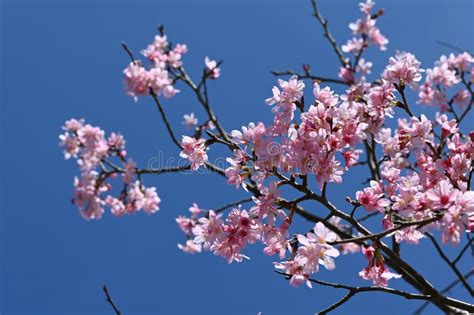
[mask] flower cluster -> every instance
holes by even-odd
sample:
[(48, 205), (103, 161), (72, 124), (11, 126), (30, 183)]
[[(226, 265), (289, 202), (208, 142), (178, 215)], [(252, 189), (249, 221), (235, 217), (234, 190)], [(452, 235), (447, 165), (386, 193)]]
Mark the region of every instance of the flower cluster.
[(247, 245), (260, 241), (265, 245), (264, 252), (268, 255), (278, 254), (282, 259), (287, 251), (288, 223), (288, 218), (284, 212), (276, 207), (279, 191), (274, 181), (267, 187), (262, 188), (262, 197), (254, 198), (255, 206), (248, 211), (237, 208), (233, 209), (224, 220), (221, 215), (212, 210), (206, 211), (202, 210), (195, 204), (190, 209), (192, 217), (179, 216), (176, 220), (188, 239), (185, 245), (179, 245), (179, 248), (188, 253), (197, 253), (203, 249), (212, 251), (217, 255), (225, 258), (230, 263), (235, 261), (239, 262), (248, 257), (241, 253), (242, 249)]
[(196, 219), (196, 217), (189, 218), (183, 217), (179, 217), (177, 221), (181, 228), (188, 236), (193, 235), (193, 239), (188, 241), (185, 246), (178, 246), (184, 251), (190, 253), (200, 252), (202, 247), (206, 250), (212, 250), (216, 255), (224, 257), (230, 263), (234, 261), (239, 262), (248, 257), (241, 253), (242, 248), (248, 243), (254, 243), (260, 238), (259, 231), (259, 227), (256, 221), (252, 219), (247, 211), (237, 208), (232, 210), (224, 222), (220, 215), (211, 210), (207, 212), (206, 216)]
[[(242, 131), (234, 130), (231, 135), (236, 144), (244, 145), (244, 150), (251, 148), (252, 154), (239, 154), (233, 158), (228, 174), (229, 182), (238, 185), (246, 176), (246, 170), (251, 169), (261, 174), (263, 178), (276, 168), (291, 173), (314, 174), (321, 185), (327, 182), (341, 182), (341, 176), (345, 170), (354, 165), (359, 157), (360, 151), (352, 149), (366, 137), (365, 131), (368, 126), (361, 110), (361, 104), (354, 102), (341, 102), (339, 96), (327, 87), (321, 88), (318, 83), (314, 83), (313, 92), (315, 103), (299, 116), (301, 122), (297, 122), (294, 112), (298, 106), (302, 106), (301, 100), (303, 93), (304, 84), (294, 76), (288, 81), (279, 80), (280, 88), (273, 87), (273, 96), (265, 101), (274, 106), (273, 110), (275, 117), (272, 125), (266, 126), (261, 122), (242, 127)], [(252, 159), (240, 158), (254, 155)], [(346, 164), (344, 169), (341, 160)]]
[(334, 258), (339, 256), (339, 251), (328, 243), (336, 240), (336, 234), (327, 229), (322, 222), (320, 222), (315, 225), (312, 232), (310, 232), (305, 235), (297, 235), (297, 242), (303, 246), (297, 248), (295, 257), (291, 260), (275, 264), (276, 269), (281, 271), (287, 275), (291, 275), (290, 284), (295, 287), (305, 283), (308, 287), (312, 287), (309, 278), (311, 274), (316, 273), (319, 269), (319, 264), (332, 271), (335, 267)]
[(399, 278), (402, 276), (389, 271), (385, 266), (384, 260), (382, 254), (371, 246), (366, 248), (362, 248), (363, 253), (369, 262), (367, 267), (365, 268), (359, 273), (360, 277), (366, 280), (371, 280), (375, 286), (387, 286), (390, 279), (395, 278)]
[[(120, 134), (112, 133), (107, 139), (103, 130), (88, 124), (81, 120), (72, 119), (65, 122), (63, 127), (64, 133), (60, 135), (60, 145), (64, 147), (64, 155), (66, 159), (73, 158), (77, 159), (81, 176), (75, 178), (74, 183), (75, 190), (72, 202), (79, 208), (82, 216), (87, 219), (99, 219), (103, 216), (105, 206), (109, 206), (113, 214), (118, 216), (142, 210), (148, 213), (156, 212), (159, 208), (160, 199), (156, 192), (156, 188), (152, 187), (147, 188), (138, 180), (132, 181), (136, 176), (136, 170), (135, 163), (131, 160), (126, 161), (125, 141)], [(103, 194), (111, 191), (112, 186), (108, 180), (115, 178), (118, 174), (122, 174), (123, 188), (118, 198), (108, 195), (104, 198)], [(123, 169), (117, 167), (108, 160), (115, 157), (123, 164)]]
[(372, 13), (372, 9), (375, 4), (372, 0), (368, 0), (364, 3), (359, 4), (363, 17), (354, 22), (349, 24), (349, 27), (352, 31), (354, 35), (360, 35), (361, 37), (355, 37), (349, 40), (346, 44), (342, 46), (342, 51), (352, 53), (356, 55), (361, 51), (363, 47), (369, 44), (379, 46), (380, 50), (386, 50), (386, 45), (388, 44), (388, 40), (375, 25), (376, 25), (377, 18), (383, 14), (383, 9), (375, 13)]
[(220, 75), (221, 69), (218, 67), (219, 65), (217, 61), (209, 59), (210, 58), (206, 56), (205, 59), (205, 68), (206, 74), (209, 78), (214, 79), (216, 79), (220, 77)]
[(420, 81), (422, 77), (421, 72), (425, 71), (419, 68), (420, 63), (413, 54), (406, 52), (397, 52), (397, 54), (389, 59), (389, 64), (382, 75), (382, 78), (389, 82), (394, 84), (398, 84), (402, 86), (407, 85), (414, 87), (416, 87), (416, 82)]
[(126, 93), (136, 99), (141, 95), (148, 95), (151, 91), (157, 95), (162, 95), (166, 98), (172, 97), (179, 92), (174, 86), (173, 78), (170, 75), (169, 70), (178, 68), (182, 66), (181, 56), (187, 52), (187, 46), (182, 44), (177, 44), (173, 49), (170, 45), (165, 34), (161, 36), (157, 35), (154, 40), (142, 53), (151, 63), (150, 69), (146, 69), (140, 61), (136, 60), (132, 61), (123, 72), (125, 76)]
[[(474, 151), (473, 137), (463, 137), (458, 131), (456, 120), (448, 120), (447, 115), (439, 115), (434, 123), (421, 114), (421, 118), (413, 117), (410, 122), (399, 118), (398, 128), (392, 137), (391, 129), (382, 129), (377, 136), (377, 141), (382, 144), (386, 160), (381, 163), (381, 170), (382, 180), (378, 182), (372, 181), (370, 186), (356, 193), (357, 202), (369, 211), (376, 210), (385, 214), (383, 225), (386, 229), (394, 227), (398, 223), (419, 221), (441, 216), (441, 221), (436, 224), (431, 224), (418, 228), (412, 226), (396, 231), (395, 237), (398, 242), (407, 242), (413, 244), (417, 244), (427, 229), (440, 229), (443, 243), (458, 244), (462, 233), (472, 231), (474, 224), (474, 192), (468, 188), (469, 174), (472, 169), (472, 159)], [(439, 126), (441, 143), (435, 143), (435, 131)], [(414, 154), (414, 162), (410, 158), (410, 153)]]
[(191, 170), (197, 170), (201, 166), (205, 165), (208, 160), (207, 152), (207, 148), (203, 139), (196, 139), (192, 137), (187, 136), (183, 136), (181, 144), (182, 150), (180, 156), (187, 159), (191, 162)]
[[(439, 107), (442, 112), (453, 111), (452, 105), (455, 104), (463, 108), (470, 100), (471, 94), (466, 88), (466, 85), (470, 85), (474, 80), (474, 74), (473, 67), (474, 59), (469, 53), (465, 52), (457, 55), (451, 54), (448, 57), (443, 55), (435, 64), (435, 67), (426, 71), (426, 79), (425, 83), (421, 85), (418, 102), (422, 104), (435, 106)], [(450, 98), (448, 91), (453, 89), (462, 81), (465, 86), (457, 89)]]
[[(334, 258), (342, 254), (362, 253), (369, 263), (359, 274), (362, 279), (371, 280), (375, 286), (387, 286), (389, 280), (402, 277), (387, 270), (382, 251), (387, 254), (380, 237), (393, 237), (397, 243), (419, 244), (427, 231), (440, 231), (442, 243), (459, 244), (463, 233), (474, 233), (474, 193), (471, 189), (472, 165), (474, 158), (474, 131), (467, 134), (460, 131), (459, 125), (472, 106), (473, 58), (469, 53), (441, 57), (433, 69), (426, 69), (426, 81), (419, 87), (423, 71), (416, 57), (409, 52), (396, 52), (377, 80), (370, 83), (365, 76), (371, 73), (372, 63), (361, 58), (363, 50), (371, 44), (385, 51), (388, 41), (375, 25), (383, 10), (372, 12), (374, 2), (369, 0), (359, 5), (364, 17), (349, 25), (355, 36), (341, 47), (343, 52), (354, 54), (354, 62), (344, 58), (336, 48), (343, 65), (339, 72), (340, 80), (327, 80), (345, 84), (348, 89), (337, 93), (318, 81), (313, 81), (311, 101), (304, 97), (306, 84), (294, 74), (287, 81), (280, 79), (265, 103), (272, 107), (273, 118), (270, 123), (252, 122), (227, 134), (213, 116), (207, 101), (206, 80), (220, 78), (220, 62), (205, 57), (203, 74), (199, 83), (194, 84), (182, 66), (182, 55), (188, 51), (185, 45), (172, 46), (165, 35), (158, 36), (142, 53), (152, 65), (147, 69), (136, 59), (124, 70), (127, 93), (134, 97), (148, 94), (170, 97), (179, 92), (173, 85), (180, 80), (187, 82), (209, 114), (209, 119), (200, 125), (194, 113), (184, 115), (182, 125), (194, 131), (194, 136), (183, 136), (179, 143), (171, 132), (172, 139), (181, 149), (180, 156), (188, 160), (193, 171), (205, 166), (226, 177), (227, 183), (253, 194), (246, 202), (254, 202), (246, 211), (238, 202), (213, 210), (203, 210), (196, 203), (189, 208), (190, 216), (180, 216), (175, 220), (187, 239), (177, 247), (184, 252), (192, 254), (210, 251), (232, 263), (249, 259), (243, 252), (247, 245), (260, 242), (266, 255), (279, 255), (274, 267), (288, 277), (292, 286), (311, 285), (310, 277), (318, 272), (320, 264), (330, 271), (335, 268)], [(154, 187), (144, 187), (140, 176), (147, 170), (139, 170), (131, 159), (126, 159), (125, 142), (121, 135), (113, 133), (107, 138), (100, 128), (73, 119), (66, 122), (60, 137), (66, 159), (76, 158), (82, 175), (74, 180), (75, 192), (73, 202), (87, 220), (100, 218), (107, 206), (118, 216), (142, 210), (151, 214), (159, 209), (160, 200)], [(367, 163), (371, 173), (369, 184), (355, 193), (355, 199), (346, 199), (354, 207), (350, 216), (330, 203), (326, 194), (329, 183), (342, 183), (344, 174), (352, 168)], [(304, 213), (298, 202), (316, 201), (332, 212), (326, 219), (313, 219), (318, 223), (307, 233), (288, 236), (294, 213)], [(431, 119), (426, 115), (413, 116), (404, 93), (406, 85), (419, 90), (419, 103), (439, 106), (441, 112)], [(355, 223), (355, 211), (359, 207), (379, 216), (384, 232), (371, 235)], [(208, 149), (214, 142), (227, 146), (233, 153), (225, 159), (229, 166), (222, 170), (208, 161)], [(386, 120), (393, 117), (398, 106), (410, 116), (393, 121), (397, 128), (387, 128)], [(122, 188), (116, 198), (111, 193), (111, 179), (121, 176)], [(291, 187), (303, 195), (293, 200), (281, 197), (282, 192)], [(200, 136), (206, 128), (215, 128), (214, 122), (220, 132), (206, 140)], [(321, 192), (312, 191), (310, 180), (318, 184)], [(465, 110), (458, 115), (453, 104)], [(450, 93), (458, 85), (463, 87)]]

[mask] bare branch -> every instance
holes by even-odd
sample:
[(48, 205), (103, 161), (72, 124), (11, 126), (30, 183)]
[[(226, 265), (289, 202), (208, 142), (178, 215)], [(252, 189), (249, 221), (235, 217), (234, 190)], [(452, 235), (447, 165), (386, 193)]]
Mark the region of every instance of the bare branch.
[[(444, 293), (443, 294), (448, 292), (453, 288), (461, 282), (459, 281), (461, 280), (457, 279), (451, 283), (444, 289), (439, 292), (442, 293)], [(429, 305), (429, 302), (425, 302), (424, 304), (413, 313), (413, 315), (421, 315), (423, 310)], [(471, 270), (471, 271), (465, 274), (464, 277), (467, 280), (470, 276), (474, 275), (474, 270)]]
[(319, 22), (323, 28), (324, 32), (324, 36), (327, 38), (334, 50), (339, 59), (340, 62), (343, 67), (347, 67), (348, 66), (348, 62), (347, 61), (343, 56), (342, 52), (339, 47), (336, 41), (330, 32), (328, 27), (328, 23), (321, 14), (318, 8), (316, 0), (311, 0), (312, 5), (313, 9), (313, 14)]
[[(188, 85), (195, 94), (198, 100), (201, 104), (207, 113), (209, 118), (214, 124), (221, 135), (227, 142), (231, 142), (226, 132), (218, 120), (213, 111), (208, 99), (207, 94), (207, 88), (206, 86), (205, 96), (202, 95), (200, 89), (200, 85), (196, 85), (183, 67), (178, 68), (180, 73), (182, 81)], [(204, 75), (203, 80), (207, 79)]]
[(353, 290), (349, 290), (349, 291), (344, 297), (334, 304), (330, 306), (322, 311), (321, 311), (317, 314), (324, 315), (334, 310), (345, 303), (349, 301), (357, 292)]
[(334, 245), (348, 243), (353, 243), (351, 242), (357, 243), (368, 240), (377, 240), (387, 235), (397, 231), (404, 228), (412, 226), (416, 226), (421, 227), (441, 219), (441, 216), (436, 216), (431, 218), (423, 220), (403, 223), (392, 228), (386, 230), (382, 232), (354, 238), (337, 241), (331, 242), (328, 244)]
[(466, 280), (462, 274), (456, 266), (455, 263), (451, 262), (450, 260), (443, 251), (433, 235), (428, 232), (424, 234), (430, 239), (434, 246), (437, 251), (441, 257), (448, 265), (451, 268), (470, 295), (474, 297), (474, 291), (472, 287), (468, 284)]
[(473, 238), (469, 238), (468, 233), (465, 234), (468, 236), (468, 242), (466, 244), (455, 259), (451, 262), (454, 264), (455, 264), (461, 259), (464, 254), (468, 249), (468, 248), (472, 246), (474, 240)]
[(155, 102), (156, 105), (162, 117), (163, 121), (165, 124), (167, 130), (174, 144), (180, 149), (182, 149), (180, 142), (179, 142), (174, 134), (174, 133), (168, 120), (164, 111), (163, 107), (156, 94), (151, 88), (150, 90), (150, 94)]
[(228, 204), (218, 208), (214, 209), (214, 212), (217, 213), (221, 212), (229, 208), (240, 205), (241, 204), (249, 202), (253, 200), (252, 198), (245, 198)]
[(103, 286), (103, 290), (104, 292), (106, 297), (106, 301), (110, 304), (116, 315), (121, 315), (121, 313), (120, 311), (113, 301), (109, 293), (108, 289), (106, 285)]

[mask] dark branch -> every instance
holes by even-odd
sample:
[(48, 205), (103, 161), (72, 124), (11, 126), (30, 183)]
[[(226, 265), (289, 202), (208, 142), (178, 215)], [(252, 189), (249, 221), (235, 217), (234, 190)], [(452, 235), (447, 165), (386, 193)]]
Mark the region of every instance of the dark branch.
[(233, 202), (221, 207), (215, 209), (214, 212), (217, 213), (221, 212), (229, 208), (240, 205), (240, 204), (252, 201), (254, 199), (250, 198), (246, 198)]
[(371, 240), (377, 240), (389, 234), (397, 231), (404, 228), (412, 226), (416, 226), (421, 227), (436, 221), (440, 219), (440, 216), (435, 216), (435, 217), (423, 220), (403, 223), (392, 228), (386, 230), (382, 232), (354, 238), (337, 241), (331, 242), (328, 244), (334, 245), (348, 243), (358, 243), (362, 241)]
[(434, 246), (437, 251), (441, 257), (448, 265), (451, 268), (470, 295), (474, 297), (474, 291), (470, 285), (468, 284), (466, 280), (462, 274), (453, 262), (450, 261), (450, 260), (443, 251), (438, 243), (434, 237), (434, 236), (427, 232), (427, 233), (424, 234), (430, 239)]
[(180, 143), (175, 136), (170, 124), (167, 118), (162, 105), (158, 98), (158, 97), (154, 91), (150, 89), (150, 94), (154, 100), (157, 107), (162, 117), (163, 121), (165, 124), (167, 130), (174, 144), (180, 149), (182, 148)]
[(336, 41), (330, 32), (328, 27), (328, 23), (321, 14), (318, 8), (316, 0), (311, 0), (312, 5), (313, 9), (313, 14), (319, 22), (323, 28), (324, 32), (324, 35), (328, 40), (333, 48), (341, 63), (342, 67), (347, 67), (348, 63), (347, 62), (343, 56), (342, 52), (339, 47)]
[[(460, 279), (456, 279), (440, 292), (441, 293), (448, 293), (449, 291), (460, 283)], [(425, 302), (424, 304), (413, 313), (413, 315), (421, 315), (423, 310), (429, 305), (429, 302)], [(471, 270), (471, 271), (465, 274), (463, 278), (468, 279), (470, 276), (474, 275), (474, 270)]]
[(104, 292), (106, 297), (106, 301), (110, 304), (116, 315), (121, 315), (121, 313), (120, 311), (113, 301), (108, 291), (108, 289), (106, 285), (103, 286), (103, 290)]

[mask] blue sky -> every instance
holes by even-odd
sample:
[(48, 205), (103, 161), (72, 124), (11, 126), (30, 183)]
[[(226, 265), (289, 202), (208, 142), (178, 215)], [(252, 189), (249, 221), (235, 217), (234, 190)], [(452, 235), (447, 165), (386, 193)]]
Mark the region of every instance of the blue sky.
[[(302, 63), (309, 63), (318, 75), (335, 76), (338, 62), (323, 37), (320, 27), (311, 16), (309, 1), (176, 1), (84, 1), (21, 1), (5, 0), (0, 3), (1, 53), (0, 126), (1, 130), (0, 249), (0, 313), (9, 315), (112, 314), (100, 288), (106, 283), (124, 314), (255, 314), (260, 310), (264, 315), (313, 314), (336, 301), (344, 292), (319, 287), (295, 289), (273, 272), (272, 263), (276, 258), (264, 256), (259, 245), (246, 250), (252, 261), (229, 265), (222, 259), (207, 253), (192, 257), (182, 253), (175, 246), (184, 239), (174, 222), (175, 216), (186, 213), (193, 200), (205, 208), (217, 207), (244, 196), (215, 175), (167, 175), (145, 178), (145, 184), (156, 185), (162, 199), (161, 210), (153, 216), (142, 214), (119, 219), (107, 214), (101, 221), (85, 222), (71, 204), (72, 182), (78, 168), (73, 161), (65, 161), (57, 145), (61, 124), (70, 117), (82, 118), (109, 131), (121, 131), (126, 138), (129, 155), (143, 165), (152, 158), (176, 156), (178, 152), (169, 140), (151, 99), (140, 99), (137, 105), (123, 93), (122, 70), (129, 62), (119, 43), (125, 40), (136, 53), (152, 40), (158, 24), (164, 24), (172, 41), (187, 44), (189, 49), (184, 61), (190, 72), (196, 75), (200, 73), (205, 55), (224, 60), (221, 79), (210, 84), (210, 95), (217, 115), (231, 131), (250, 121), (269, 121), (272, 115), (263, 100), (269, 96), (276, 79), (269, 74), (270, 70), (299, 69)], [(442, 54), (451, 50), (436, 43), (438, 39), (474, 52), (472, 32), (473, 5), (471, 1), (393, 1), (382, 2), (386, 12), (378, 24), (390, 41), (387, 53), (371, 48), (366, 58), (374, 62), (373, 74), (379, 74), (396, 49), (412, 51), (427, 68)], [(334, 314), (407, 314), (420, 304), (380, 294), (358, 296)], [(432, 260), (433, 251), (427, 241), (418, 247), (403, 246), (403, 254), (436, 285), (444, 286), (454, 278), (441, 261)], [(347, 24), (359, 17), (357, 1), (322, 1), (321, 8), (339, 42), (344, 43), (350, 36)], [(356, 273), (366, 264), (363, 256), (338, 258), (336, 272), (323, 271), (316, 275), (321, 279), (361, 284)], [(184, 92), (164, 104), (173, 124), (179, 129), (182, 115), (194, 111), (202, 121), (204, 115), (190, 93)], [(344, 197), (360, 188), (362, 172), (354, 171), (343, 186), (331, 186), (331, 195), (342, 206)], [(295, 222), (295, 228), (306, 229), (311, 225), (300, 219)], [(402, 282), (394, 280), (391, 284), (407, 289)], [(463, 297), (461, 290), (453, 290), (453, 295)], [(468, 257), (461, 265), (468, 269)], [(316, 213), (322, 209), (308, 205)], [(427, 313), (434, 314), (432, 307)]]

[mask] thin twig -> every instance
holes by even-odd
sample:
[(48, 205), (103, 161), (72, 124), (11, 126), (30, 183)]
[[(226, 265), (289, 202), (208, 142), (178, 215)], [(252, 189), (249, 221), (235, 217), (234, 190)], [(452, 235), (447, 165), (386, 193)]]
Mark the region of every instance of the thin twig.
[(359, 237), (331, 242), (328, 244), (334, 245), (348, 243), (359, 243), (368, 240), (377, 240), (387, 235), (397, 231), (404, 228), (412, 226), (416, 226), (421, 227), (441, 219), (441, 216), (436, 216), (431, 218), (423, 220), (403, 223), (392, 228), (386, 230), (382, 232)]
[(106, 296), (106, 301), (110, 304), (116, 315), (121, 315), (121, 313), (120, 311), (113, 301), (109, 293), (108, 289), (106, 285), (104, 285), (103, 288), (103, 290)]
[(434, 236), (427, 232), (427, 233), (424, 234), (430, 239), (434, 246), (437, 251), (441, 257), (448, 265), (453, 271), (456, 275), (465, 288), (471, 296), (474, 296), (474, 291), (470, 285), (468, 284), (466, 280), (462, 274), (453, 262), (450, 261), (450, 260), (443, 251), (438, 243), (434, 237)]
[[(460, 283), (460, 279), (456, 279), (445, 288), (439, 292), (444, 294), (448, 292), (453, 288)], [(429, 301), (427, 301), (419, 308), (412, 314), (415, 315), (421, 315), (423, 310), (429, 305)], [(474, 275), (474, 270), (471, 270), (471, 271), (465, 274), (463, 278), (467, 279), (471, 276)]]
[(240, 205), (241, 204), (249, 202), (253, 200), (253, 198), (249, 197), (251, 198), (245, 198), (228, 204), (218, 208), (214, 209), (214, 212), (217, 213), (221, 212), (229, 208)]
[[(335, 283), (320, 280), (312, 279), (310, 277), (309, 281), (317, 284), (323, 286), (327, 286), (338, 289), (344, 289), (350, 292), (339, 301), (322, 311), (318, 314), (326, 314), (347, 302), (350, 298), (359, 293), (368, 292), (383, 292), (395, 295), (401, 296), (407, 299), (430, 300), (433, 298), (429, 295), (411, 293), (391, 288), (378, 286), (358, 287), (351, 286)], [(276, 273), (283, 275), (287, 278), (291, 277), (291, 275), (282, 272), (276, 271)]]
[(466, 244), (455, 259), (451, 262), (454, 264), (455, 264), (461, 259), (464, 254), (473, 243), (474, 239), (470, 238), (468, 238), (468, 242)]
[(164, 111), (163, 107), (156, 94), (151, 88), (150, 90), (150, 94), (155, 102), (164, 122), (167, 130), (174, 144), (180, 149), (182, 149), (182, 147), (180, 143), (175, 136), (173, 131)]
[(336, 41), (329, 30), (328, 25), (328, 23), (321, 14), (318, 8), (316, 0), (311, 0), (312, 5), (313, 9), (313, 14), (319, 22), (323, 28), (324, 32), (324, 36), (327, 38), (334, 50), (339, 59), (340, 62), (343, 67), (347, 67), (348, 65), (347, 61), (346, 60), (343, 56), (342, 52), (339, 47)]

